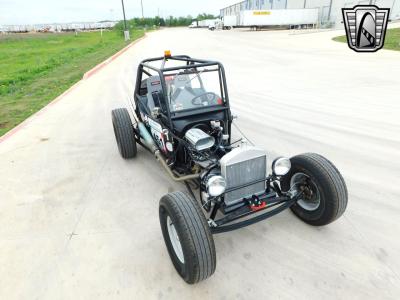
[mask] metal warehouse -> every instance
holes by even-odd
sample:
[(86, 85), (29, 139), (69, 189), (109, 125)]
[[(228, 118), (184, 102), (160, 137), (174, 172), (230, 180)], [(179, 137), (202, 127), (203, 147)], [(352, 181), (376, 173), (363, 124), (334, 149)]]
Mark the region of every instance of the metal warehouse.
[(372, 4), (382, 8), (391, 8), (389, 19), (392, 20), (400, 19), (400, 0), (366, 0), (362, 1), (346, 0), (246, 0), (221, 9), (220, 13), (221, 17), (230, 16), (238, 16), (242, 11), (249, 10), (262, 10), (285, 9), (289, 9), (318, 8), (318, 21), (319, 25), (325, 27), (334, 26), (336, 27), (341, 26), (342, 18), (341, 8), (347, 8), (362, 4), (365, 5)]

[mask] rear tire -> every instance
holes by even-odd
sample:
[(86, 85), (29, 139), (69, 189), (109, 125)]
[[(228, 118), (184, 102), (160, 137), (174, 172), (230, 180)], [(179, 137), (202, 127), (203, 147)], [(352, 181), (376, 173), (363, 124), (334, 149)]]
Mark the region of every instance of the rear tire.
[(137, 148), (134, 134), (133, 127), (129, 114), (126, 108), (119, 108), (112, 111), (112, 120), (114, 132), (116, 139), (119, 151), (121, 155), (125, 159), (127, 159), (135, 157), (137, 153)]
[(300, 182), (305, 183), (300, 185), (304, 191), (303, 195), (291, 208), (295, 215), (305, 222), (312, 225), (317, 226), (327, 225), (340, 217), (344, 212), (347, 206), (348, 198), (347, 188), (344, 180), (342, 176), (335, 166), (328, 160), (322, 156), (314, 153), (305, 153), (307, 154), (298, 155), (291, 158), (291, 162), (292, 166), (290, 171), (281, 181), (282, 191), (288, 191), (293, 186)]
[(202, 281), (209, 277), (215, 272), (216, 264), (216, 256), (215, 247), (212, 235), (204, 215), (197, 201), (184, 192), (174, 192), (166, 195), (161, 198), (159, 206), (159, 211), (160, 223), (165, 243), (171, 259), (175, 268), (179, 274), (187, 283), (192, 284)]

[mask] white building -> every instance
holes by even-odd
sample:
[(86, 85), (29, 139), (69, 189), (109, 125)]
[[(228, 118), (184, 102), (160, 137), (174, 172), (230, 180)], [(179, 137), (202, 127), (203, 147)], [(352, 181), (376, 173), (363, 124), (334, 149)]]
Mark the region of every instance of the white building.
[(319, 23), (322, 25), (328, 26), (332, 25), (336, 27), (342, 26), (342, 15), (341, 8), (348, 8), (360, 4), (366, 5), (371, 4), (375, 5), (381, 8), (390, 8), (391, 10), (389, 20), (393, 20), (400, 19), (400, 0), (246, 0), (221, 9), (220, 13), (221, 17), (232, 15), (237, 15), (244, 10), (261, 10), (282, 9), (319, 8)]

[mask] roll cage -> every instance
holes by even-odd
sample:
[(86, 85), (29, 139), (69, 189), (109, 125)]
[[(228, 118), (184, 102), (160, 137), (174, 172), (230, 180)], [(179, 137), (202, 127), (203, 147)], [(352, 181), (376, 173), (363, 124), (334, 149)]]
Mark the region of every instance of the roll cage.
[[(155, 72), (159, 78), (161, 89), (161, 95), (164, 99), (168, 99), (167, 86), (165, 76), (171, 74), (166, 74), (174, 71), (195, 69), (199, 68), (212, 66), (216, 67), (219, 75), (219, 82), (221, 93), (222, 104), (217, 107), (216, 106), (188, 109), (181, 111), (172, 111), (169, 105), (166, 104), (161, 114), (166, 124), (165, 124), (169, 129), (174, 130), (174, 120), (195, 120), (197, 116), (223, 112), (224, 118), (226, 125), (224, 129), (225, 133), (231, 135), (231, 121), (232, 119), (230, 109), (228, 92), (224, 67), (220, 62), (193, 58), (186, 55), (182, 55), (172, 56), (166, 55), (162, 57), (150, 58), (142, 61), (138, 66), (136, 83), (135, 88), (135, 111), (138, 118), (142, 121), (139, 109), (140, 105), (139, 101), (143, 80), (143, 74), (144, 74), (150, 77), (154, 75), (149, 72), (151, 71)], [(182, 63), (177, 66), (170, 67), (166, 64), (170, 61)], [(158, 62), (160, 63), (160, 67), (156, 67), (153, 63)], [(151, 118), (151, 114), (147, 113)]]

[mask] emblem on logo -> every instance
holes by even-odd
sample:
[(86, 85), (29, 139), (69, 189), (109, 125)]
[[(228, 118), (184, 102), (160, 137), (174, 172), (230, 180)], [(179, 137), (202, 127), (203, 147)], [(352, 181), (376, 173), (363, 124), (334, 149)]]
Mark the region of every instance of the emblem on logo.
[(375, 52), (383, 47), (390, 9), (388, 8), (381, 9), (373, 5), (358, 5), (351, 8), (342, 8), (343, 18), (347, 36), (348, 46), (356, 52)]

